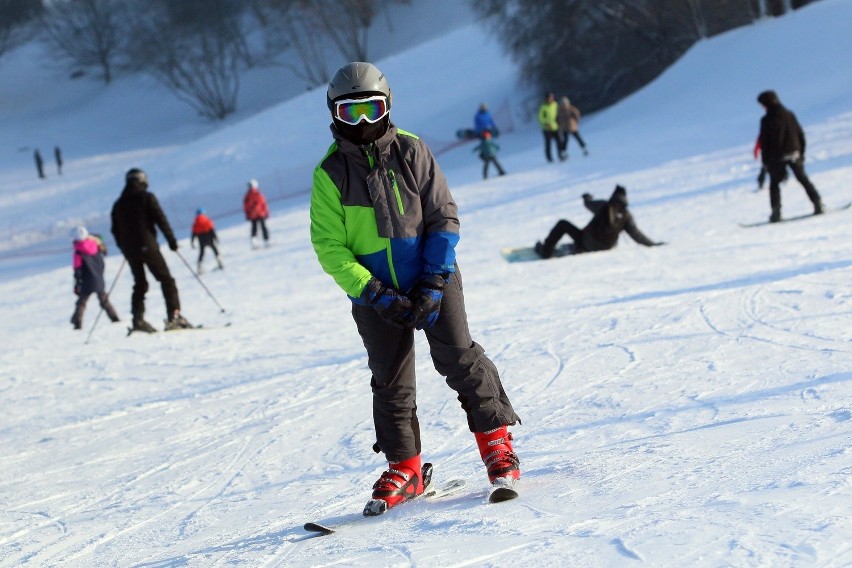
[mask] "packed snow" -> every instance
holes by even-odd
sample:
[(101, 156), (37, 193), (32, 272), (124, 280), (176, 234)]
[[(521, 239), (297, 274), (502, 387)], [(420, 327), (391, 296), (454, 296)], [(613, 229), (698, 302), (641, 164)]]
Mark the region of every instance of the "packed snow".
[[(261, 112), (210, 125), (190, 116), (166, 94), (152, 103), (146, 78), (126, 78), (107, 89), (57, 76), (48, 84), (27, 61), (34, 47), (15, 52), (0, 64), (0, 237), (0, 398), (0, 566), (594, 566), (843, 566), (852, 564), (852, 211), (746, 230), (738, 225), (768, 218), (768, 192), (757, 188), (758, 165), (751, 153), (762, 111), (754, 97), (769, 87), (797, 114), (808, 135), (807, 168), (829, 209), (852, 201), (852, 76), (848, 72), (852, 2), (823, 0), (786, 17), (767, 20), (700, 42), (652, 85), (580, 124), (591, 154), (583, 158), (572, 140), (567, 162), (549, 164), (544, 159), (541, 134), (524, 106), (535, 94), (518, 85), (516, 69), (485, 28), (473, 23), (378, 61), (394, 92), (393, 121), (432, 144), (459, 205), (462, 238), (458, 250), (472, 335), (489, 354), (523, 423), (512, 428), (523, 471), (519, 500), (487, 505), (487, 478), (458, 402), (430, 362), (426, 340), (418, 333), (419, 408), (424, 458), (435, 465), (434, 481), (467, 480), (461, 494), (406, 504), (329, 536), (311, 537), (303, 523), (356, 520), (385, 464), (372, 450), (370, 375), (346, 297), (320, 269), (308, 239), (310, 174), (330, 143), (324, 88), (304, 92)], [(130, 166), (144, 168), (181, 241), (179, 255), (163, 249), (180, 291), (184, 316), (204, 329), (125, 337), (132, 281), (109, 235), (108, 214)], [(617, 183), (626, 186), (638, 227), (665, 247), (643, 248), (625, 237), (613, 251), (510, 265), (499, 256), (501, 247), (533, 245), (561, 218), (587, 223), (581, 193), (607, 197)], [(123, 323), (110, 324), (91, 297), (81, 332), (72, 330), (71, 228), (80, 223), (108, 238), (107, 281)], [(454, 130), (468, 126), (482, 101), (501, 111), (500, 160), (510, 174), (485, 180), (471, 144), (454, 145)], [(187, 233), (196, 207), (204, 207), (217, 224), (225, 270), (204, 272), (201, 287), (183, 261), (196, 265)], [(270, 201), (272, 247), (252, 250), (240, 207), (247, 179), (256, 177)], [(793, 179), (783, 186), (785, 216), (810, 212), (806, 194)], [(162, 327), (163, 298), (154, 281), (147, 297), (148, 320)], [(32, 160), (35, 146), (46, 156), (47, 180), (38, 180)], [(51, 159), (56, 143), (66, 152), (63, 176), (56, 175)]]

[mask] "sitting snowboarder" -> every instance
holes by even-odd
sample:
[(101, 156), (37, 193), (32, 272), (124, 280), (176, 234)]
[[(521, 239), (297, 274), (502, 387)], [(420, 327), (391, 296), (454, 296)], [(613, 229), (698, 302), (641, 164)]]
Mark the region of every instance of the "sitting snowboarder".
[(573, 239), (575, 253), (609, 250), (616, 246), (620, 234), (623, 230), (636, 242), (645, 246), (658, 246), (665, 243), (652, 241), (639, 230), (627, 208), (628, 204), (625, 188), (618, 184), (609, 200), (596, 200), (588, 193), (583, 194), (584, 206), (595, 214), (591, 221), (582, 229), (563, 219), (557, 222), (544, 241), (536, 243), (535, 250), (538, 255), (546, 259), (551, 257), (558, 241), (567, 234)]

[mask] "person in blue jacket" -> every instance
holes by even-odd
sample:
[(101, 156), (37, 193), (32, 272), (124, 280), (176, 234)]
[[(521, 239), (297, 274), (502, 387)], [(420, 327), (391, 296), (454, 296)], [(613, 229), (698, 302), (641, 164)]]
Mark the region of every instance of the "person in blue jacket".
[(492, 115), (488, 108), (487, 103), (481, 103), (477, 112), (474, 116), (474, 132), (478, 137), (482, 138), (484, 133), (488, 131), (491, 135), (495, 137), (499, 135), (499, 131), (495, 123)]

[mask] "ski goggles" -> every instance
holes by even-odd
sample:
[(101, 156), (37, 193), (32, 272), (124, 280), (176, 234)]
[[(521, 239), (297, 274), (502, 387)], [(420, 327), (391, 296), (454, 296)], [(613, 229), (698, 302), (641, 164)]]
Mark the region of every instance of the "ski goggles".
[(372, 96), (372, 97), (361, 99), (345, 99), (334, 102), (334, 117), (342, 122), (353, 126), (358, 124), (361, 120), (365, 120), (369, 123), (376, 123), (387, 115), (389, 111), (388, 99), (384, 96)]

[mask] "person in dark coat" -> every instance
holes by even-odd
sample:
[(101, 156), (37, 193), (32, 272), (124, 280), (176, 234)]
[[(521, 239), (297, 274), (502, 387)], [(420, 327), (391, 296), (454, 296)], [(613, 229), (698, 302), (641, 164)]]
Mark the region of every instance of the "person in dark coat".
[(111, 321), (115, 322), (119, 321), (119, 317), (110, 302), (105, 288), (104, 275), (105, 264), (104, 259), (108, 250), (99, 235), (90, 234), (85, 226), (79, 226), (72, 231), (73, 249), (74, 292), (77, 297), (74, 312), (70, 320), (75, 330), (82, 329), (82, 320), (88, 299), (91, 294), (96, 294), (101, 306), (106, 312)]
[(769, 189), (771, 212), (769, 222), (781, 222), (781, 199), (780, 184), (786, 177), (788, 168), (804, 188), (814, 208), (814, 214), (822, 214), (824, 209), (820, 195), (806, 173), (804, 167), (806, 141), (803, 130), (795, 115), (781, 104), (779, 97), (774, 91), (768, 90), (758, 94), (757, 101), (767, 110), (760, 123), (759, 144), (763, 163), (769, 175)]
[(40, 179), (46, 178), (44, 173), (43, 160), (39, 150), (37, 148), (34, 152), (34, 159), (37, 169), (38, 174)]
[(62, 176), (62, 170), (63, 162), (61, 150), (57, 145), (54, 149), (54, 154), (57, 167), (58, 174)]
[(111, 214), (112, 226), (111, 230), (116, 242), (126, 259), (134, 277), (134, 285), (131, 303), (133, 321), (132, 330), (150, 332), (157, 331), (144, 319), (145, 305), (144, 301), (148, 286), (145, 271), (146, 267), (160, 284), (166, 305), (166, 330), (193, 327), (180, 313), (180, 302), (176, 284), (160, 251), (156, 231), (157, 227), (163, 233), (172, 251), (178, 251), (178, 244), (170, 225), (154, 194), (148, 192), (148, 178), (144, 171), (134, 168), (126, 173), (126, 183), (121, 195), (114, 205)]
[(591, 194), (583, 194), (584, 204), (594, 215), (591, 221), (582, 229), (563, 219), (557, 222), (544, 241), (535, 243), (535, 251), (543, 258), (550, 258), (559, 240), (566, 234), (573, 239), (575, 253), (609, 250), (616, 246), (620, 234), (623, 230), (636, 242), (645, 246), (658, 246), (665, 243), (652, 241), (640, 231), (627, 207), (628, 203), (625, 188), (618, 184), (609, 200), (594, 200)]

